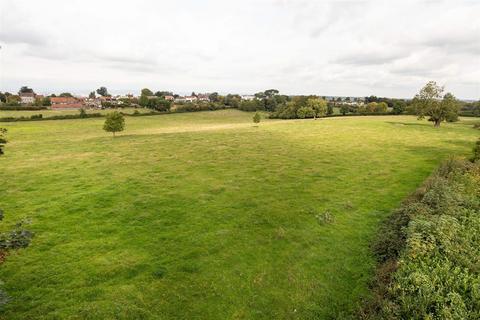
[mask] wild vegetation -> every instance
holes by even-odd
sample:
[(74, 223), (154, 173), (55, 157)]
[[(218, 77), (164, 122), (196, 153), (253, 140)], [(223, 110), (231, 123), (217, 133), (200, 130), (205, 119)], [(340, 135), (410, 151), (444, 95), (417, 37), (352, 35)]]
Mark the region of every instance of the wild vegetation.
[(443, 164), (408, 201), (390, 217), (379, 233), (380, 236), (375, 245), (375, 253), (380, 264), (377, 274), (374, 297), (364, 309), (363, 318), (374, 319), (480, 319), (480, 271), (478, 267), (480, 242), (478, 235), (480, 231), (480, 202), (478, 198), (480, 191), (480, 163), (473, 163), (460, 159), (451, 159)]
[(213, 112), (181, 113), (148, 117), (126, 117), (127, 132), (113, 139), (101, 131), (105, 118), (4, 123), (9, 133), (8, 152), (0, 158), (1, 207), (7, 212), (1, 230), (7, 230), (27, 216), (31, 221), (30, 228), (36, 235), (29, 247), (9, 255), (0, 268), (0, 275), (12, 300), (2, 309), (2, 318), (11, 319), (59, 318), (128, 319), (148, 318), (183, 319), (201, 318), (216, 319), (234, 318), (269, 319), (348, 318), (357, 308), (360, 298), (369, 294), (368, 282), (372, 277), (375, 261), (369, 247), (379, 225), (401, 201), (425, 179), (441, 160), (452, 154), (468, 156), (479, 132), (472, 127), (474, 119), (445, 124), (435, 131), (427, 121), (410, 116), (327, 118), (315, 121), (263, 119), (258, 128), (252, 125), (252, 114), (235, 110), (222, 110)]

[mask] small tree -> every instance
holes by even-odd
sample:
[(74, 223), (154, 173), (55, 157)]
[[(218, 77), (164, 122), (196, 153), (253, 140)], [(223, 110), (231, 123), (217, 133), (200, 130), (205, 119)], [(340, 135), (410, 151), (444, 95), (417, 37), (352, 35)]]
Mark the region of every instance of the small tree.
[(257, 111), (253, 117), (253, 122), (256, 124), (260, 123), (261, 119), (261, 117), (259, 113)]
[(106, 132), (112, 132), (114, 138), (116, 132), (120, 132), (124, 130), (125, 128), (125, 121), (124, 116), (120, 113), (116, 111), (111, 113), (107, 114), (105, 122), (103, 128)]
[(441, 122), (447, 120), (454, 120), (458, 116), (459, 108), (459, 103), (453, 95), (448, 93), (443, 96), (444, 88), (437, 85), (435, 81), (431, 81), (427, 83), (413, 99), (413, 108), (419, 119), (423, 119), (425, 116), (429, 116), (429, 121), (434, 122), (434, 127), (440, 127)]

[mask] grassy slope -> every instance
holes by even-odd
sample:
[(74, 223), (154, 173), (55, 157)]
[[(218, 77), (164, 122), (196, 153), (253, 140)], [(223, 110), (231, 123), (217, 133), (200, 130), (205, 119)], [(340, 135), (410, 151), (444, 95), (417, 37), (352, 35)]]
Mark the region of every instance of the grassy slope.
[[(30, 247), (12, 254), (0, 269), (0, 275), (14, 299), (6, 308), (4, 316), (9, 319), (46, 318), (128, 319), (139, 318), (172, 319), (295, 319), (342, 317), (353, 309), (359, 296), (366, 293), (366, 283), (374, 267), (368, 244), (380, 220), (423, 180), (439, 162), (450, 154), (468, 154), (478, 133), (465, 124), (450, 124), (436, 130), (429, 123), (417, 121), (412, 117), (359, 117), (318, 120), (263, 121), (257, 129), (251, 125), (251, 113), (224, 111), (135, 118), (127, 118), (127, 132), (114, 139), (101, 131), (103, 119), (8, 123), (10, 142), (5, 156), (0, 159), (0, 205), (6, 212), (6, 226), (27, 215), (37, 236)], [(331, 225), (319, 225), (314, 214), (329, 210), (337, 219)]]

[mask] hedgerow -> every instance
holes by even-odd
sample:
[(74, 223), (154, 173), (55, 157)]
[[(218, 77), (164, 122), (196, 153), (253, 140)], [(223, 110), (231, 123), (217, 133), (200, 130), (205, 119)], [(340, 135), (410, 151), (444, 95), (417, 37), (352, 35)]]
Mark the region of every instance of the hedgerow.
[(381, 228), (378, 238), (373, 248), (379, 263), (373, 289), (373, 297), (363, 307), (359, 317), (366, 319), (480, 319), (480, 164), (458, 159), (453, 159), (444, 163), (430, 179), (396, 211)]

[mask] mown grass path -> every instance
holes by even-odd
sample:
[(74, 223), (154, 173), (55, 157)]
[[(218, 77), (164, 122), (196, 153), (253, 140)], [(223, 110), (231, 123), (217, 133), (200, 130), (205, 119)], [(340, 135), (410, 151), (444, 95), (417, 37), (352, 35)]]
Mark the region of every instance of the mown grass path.
[[(315, 120), (265, 121), (253, 128), (252, 114), (230, 110), (224, 111), (128, 118), (126, 131), (114, 139), (102, 130), (103, 119), (27, 122), (5, 124), (9, 131), (6, 155), (0, 159), (0, 206), (7, 213), (3, 228), (26, 216), (32, 220), (30, 228), (37, 234), (30, 247), (12, 254), (0, 268), (0, 276), (13, 299), (2, 312), (5, 319), (309, 319), (346, 318), (355, 308), (360, 296), (367, 293), (366, 284), (373, 271), (374, 263), (368, 246), (380, 221), (426, 178), (441, 160), (452, 154), (467, 155), (479, 133), (467, 123), (448, 124), (438, 129), (413, 117), (356, 117)], [(336, 219), (332, 224), (322, 225), (316, 215), (329, 211)]]

